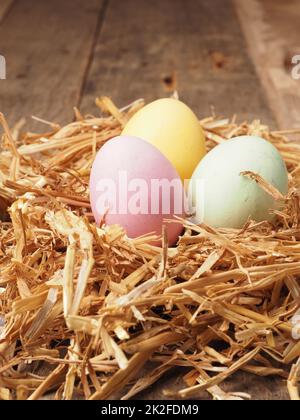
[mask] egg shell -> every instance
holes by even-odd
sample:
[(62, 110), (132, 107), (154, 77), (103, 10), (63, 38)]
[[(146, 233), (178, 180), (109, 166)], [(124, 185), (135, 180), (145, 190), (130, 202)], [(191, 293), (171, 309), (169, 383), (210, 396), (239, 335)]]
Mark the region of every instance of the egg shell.
[[(90, 183), (90, 198), (92, 209), (95, 219), (98, 224), (102, 221), (104, 214), (103, 205), (99, 207), (99, 203), (104, 202), (108, 211), (105, 217), (106, 225), (119, 224), (125, 228), (129, 237), (134, 238), (153, 232), (161, 236), (164, 219), (172, 219), (176, 215), (182, 217), (184, 213), (185, 195), (182, 182), (177, 172), (171, 164), (159, 150), (149, 143), (141, 139), (130, 136), (119, 136), (107, 142), (97, 154), (91, 170)], [(134, 214), (129, 210), (131, 201), (139, 189), (134, 190), (134, 182), (142, 181), (147, 188), (146, 193), (147, 205), (146, 214)], [(151, 184), (152, 180), (164, 180), (175, 181), (177, 189), (171, 188), (169, 196), (164, 196), (161, 189), (159, 196), (151, 194)], [(177, 223), (168, 223), (167, 227), (168, 231), (169, 245), (175, 244), (183, 229), (182, 225)], [(116, 191), (105, 189), (107, 199), (103, 200), (103, 186), (99, 187), (102, 181), (104, 185), (107, 179), (116, 186)], [(163, 209), (163, 200), (169, 200), (170, 208)], [(151, 214), (152, 205), (157, 207), (157, 214)], [(180, 203), (180, 211), (176, 210), (175, 200)]]
[(286, 166), (278, 150), (270, 143), (260, 137), (252, 136), (241, 136), (219, 145), (209, 152), (195, 170), (189, 188), (189, 195), (196, 212), (196, 221), (205, 223), (211, 226), (219, 228), (242, 228), (249, 218), (258, 222), (263, 220), (274, 221), (274, 215), (270, 214), (270, 209), (279, 209), (282, 203), (276, 201), (253, 180), (240, 174), (245, 171), (251, 171), (259, 175), (274, 186), (285, 196), (288, 191), (288, 174)]
[(205, 140), (205, 136), (200, 124), (196, 116), (190, 108), (182, 102), (178, 100), (170, 98), (163, 98), (155, 101), (147, 105), (136, 113), (129, 121), (122, 132), (123, 135), (129, 135), (138, 137), (148, 141), (159, 149), (173, 165), (183, 180), (190, 180), (190, 179), (195, 168), (206, 153)]

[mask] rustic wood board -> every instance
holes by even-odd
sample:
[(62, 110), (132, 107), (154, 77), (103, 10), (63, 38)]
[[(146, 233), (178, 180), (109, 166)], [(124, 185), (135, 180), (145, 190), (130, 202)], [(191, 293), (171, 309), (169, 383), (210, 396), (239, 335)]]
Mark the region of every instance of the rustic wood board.
[(237, 112), (240, 119), (260, 118), (267, 123), (274, 125), (274, 120), (263, 94), (259, 80), (246, 50), (246, 46), (234, 8), (230, 0), (162, 0), (143, 1), (137, 0), (129, 0), (121, 2), (117, 0), (110, 0), (108, 5), (104, 22), (97, 41), (93, 62), (83, 93), (81, 107), (84, 112), (90, 111), (96, 95), (108, 95), (114, 98), (118, 105), (122, 106), (139, 97), (143, 97), (148, 101), (168, 95), (174, 88), (178, 89), (180, 97), (190, 105), (199, 116), (209, 115), (211, 105), (215, 105), (217, 114), (230, 116)]
[[(255, 376), (244, 372), (238, 372), (228, 379), (225, 383), (220, 385), (223, 391), (230, 393), (242, 393), (249, 394), (253, 400), (289, 400), (289, 396), (287, 391), (286, 384), (283, 379), (271, 377), (264, 378)], [(181, 380), (182, 373), (176, 372), (178, 373), (171, 372), (164, 377), (157, 383), (147, 390), (138, 395), (136, 399), (143, 400), (157, 400), (162, 398), (169, 399), (166, 397), (162, 397), (164, 390), (176, 391), (184, 387), (184, 385)], [(199, 400), (205, 400), (213, 398), (208, 392), (202, 392), (194, 397)]]
[(5, 56), (7, 64), (7, 79), (0, 84), (0, 98), (1, 110), (7, 117), (11, 124), (16, 122), (22, 117), (29, 117), (34, 115), (61, 123), (65, 123), (71, 120), (73, 116), (72, 109), (79, 101), (83, 81), (88, 67), (96, 29), (102, 12), (103, 0), (90, 0), (86, 2), (79, 0), (54, 0), (50, 2), (34, 0), (17, 1), (10, 12), (0, 25), (0, 53)]
[[(287, 390), (285, 382), (281, 379), (270, 377), (265, 378), (259, 377), (243, 372), (238, 372), (228, 379), (225, 383), (220, 385), (223, 391), (233, 394), (236, 393), (241, 393), (250, 395), (252, 400), (260, 400), (264, 401), (273, 400), (280, 400), (282, 401), (289, 400), (289, 396)], [(171, 396), (169, 397), (165, 396), (164, 391), (175, 392), (185, 387), (185, 386), (181, 378), (184, 372), (179, 369), (170, 372), (164, 376), (156, 383), (149, 388), (134, 397), (135, 400), (155, 401), (160, 400), (171, 400), (175, 398)], [(194, 396), (194, 399), (201, 401), (211, 399), (211, 395), (207, 392), (202, 392)], [(51, 400), (55, 398), (55, 393), (45, 395), (40, 399), (44, 400)], [(113, 396), (108, 399), (119, 399), (126, 393), (124, 391), (118, 395)], [(76, 395), (75, 399), (82, 399), (82, 396)]]
[(300, 54), (300, 6), (298, 0), (280, 1), (282, 0), (266, 0), (262, 1), (254, 0), (234, 0), (241, 23), (248, 41), (249, 50), (266, 91), (269, 102), (280, 128), (284, 129), (289, 128), (300, 128), (300, 80), (294, 80), (292, 76), (292, 56)]
[(1, 0), (0, 7), (0, 23), (3, 20), (6, 15), (13, 4), (15, 0)]

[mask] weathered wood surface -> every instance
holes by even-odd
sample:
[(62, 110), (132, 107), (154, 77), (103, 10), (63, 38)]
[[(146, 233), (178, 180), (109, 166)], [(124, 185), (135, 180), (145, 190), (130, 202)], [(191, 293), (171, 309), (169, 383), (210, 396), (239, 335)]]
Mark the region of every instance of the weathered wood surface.
[[(259, 377), (243, 372), (238, 372), (228, 379), (226, 383), (219, 385), (227, 394), (242, 393), (249, 394), (253, 400), (289, 400), (289, 397), (284, 380), (272, 377), (262, 378), (264, 377)], [(182, 373), (176, 372), (178, 373), (170, 373), (166, 375), (156, 384), (144, 392), (140, 393), (137, 399), (146, 400), (154, 400), (161, 399), (163, 390), (168, 390), (175, 391), (185, 386), (184, 385), (181, 380)], [(211, 399), (211, 395), (207, 392), (201, 392), (199, 395), (195, 396), (196, 399), (203, 400)]]
[[(281, 127), (298, 123), (299, 113), (298, 91), (300, 83), (291, 83), (288, 70), (283, 67), (288, 61), (285, 54), (300, 53), (299, 20), (299, 0), (284, 2), (277, 0), (251, 1), (209, 0), (154, 0), (150, 2), (145, 0), (63, 0), (42, 1), (36, 0), (0, 0), (0, 51), (7, 59), (7, 81), (0, 81), (0, 110), (6, 114), (11, 124), (32, 114), (62, 123), (72, 120), (72, 107), (79, 104), (84, 112), (98, 112), (93, 106), (95, 95), (108, 94), (121, 106), (139, 97), (144, 97), (147, 101), (170, 94), (173, 89), (178, 89), (180, 97), (193, 107), (200, 117), (210, 113), (210, 106), (214, 105), (217, 113), (229, 116), (236, 112), (241, 120), (259, 118), (275, 127), (278, 122)], [(255, 399), (287, 399), (286, 383), (281, 378), (259, 378), (240, 372), (230, 379), (223, 389), (229, 392), (248, 392)], [(162, 390), (166, 388), (179, 389), (178, 374), (168, 375), (139, 397), (145, 399), (158, 399), (163, 397)], [(209, 394), (203, 393), (198, 398), (207, 398)], [(239, 25), (238, 15), (243, 27)], [(248, 42), (250, 56), (246, 47)], [(245, 18), (252, 11), (253, 15)]]
[(11, 124), (16, 122), (22, 117), (29, 118), (33, 115), (60, 123), (65, 123), (73, 118), (73, 106), (77, 104), (80, 98), (82, 86), (89, 63), (96, 29), (103, 5), (103, 0), (91, 0), (87, 2), (80, 0), (53, 0), (49, 1), (29, 0), (16, 1), (0, 26), (0, 54), (5, 56), (7, 64), (7, 80), (0, 82), (0, 104), (1, 110), (7, 117)]
[(0, 5), (0, 24), (5, 17), (9, 10), (12, 6), (15, 0), (1, 0)]
[(252, 58), (255, 64), (260, 78), (264, 86), (270, 105), (278, 124), (281, 129), (300, 127), (300, 79), (295, 80), (292, 76), (292, 71), (293, 67), (292, 58), (296, 55), (300, 55), (300, 3), (296, 1), (280, 1), (266, 0), (262, 1), (254, 0), (234, 0), (240, 20), (242, 24)]
[[(262, 378), (243, 372), (238, 372), (228, 379), (225, 383), (219, 386), (229, 395), (240, 393), (251, 396), (252, 400), (260, 400), (264, 401), (273, 400), (289, 400), (289, 396), (287, 390), (285, 382), (281, 379), (273, 377)], [(175, 397), (165, 395), (165, 391), (173, 393), (185, 387), (185, 385), (181, 379), (184, 372), (178, 368), (177, 370), (167, 373), (156, 383), (146, 390), (142, 392), (135, 397), (136, 400), (145, 400), (149, 401), (162, 400), (171, 400)], [(193, 398), (197, 400), (207, 400), (212, 398), (208, 392), (201, 392)], [(48, 395), (42, 396), (42, 400), (55, 399), (55, 393)], [(125, 389), (121, 394), (115, 395), (109, 399), (120, 399), (125, 393)], [(77, 395), (75, 399), (82, 399), (82, 396)]]
[(228, 116), (237, 113), (241, 119), (251, 119), (259, 117), (273, 126), (274, 122), (253, 65), (246, 51), (246, 46), (234, 8), (230, 0), (171, 0), (154, 0), (150, 2), (137, 0), (129, 0), (121, 2), (117, 0), (110, 0), (107, 9), (102, 29), (98, 37), (92, 65), (83, 94), (81, 107), (85, 112), (90, 110), (96, 93), (110, 95), (122, 106), (139, 97), (143, 97), (148, 101), (165, 96), (174, 88), (178, 89), (180, 97), (190, 105), (199, 116), (209, 115), (210, 107), (214, 105), (217, 113)]

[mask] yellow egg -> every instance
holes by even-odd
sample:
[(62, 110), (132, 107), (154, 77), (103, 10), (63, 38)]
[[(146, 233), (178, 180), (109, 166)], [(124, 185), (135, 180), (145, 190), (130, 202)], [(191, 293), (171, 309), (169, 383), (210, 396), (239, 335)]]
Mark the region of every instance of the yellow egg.
[(206, 153), (204, 133), (196, 116), (190, 108), (182, 102), (178, 100), (169, 98), (163, 98), (155, 101), (147, 105), (136, 113), (129, 121), (126, 125), (122, 133), (124, 135), (134, 136), (142, 138), (158, 148), (169, 160), (173, 165), (183, 180), (189, 180), (191, 177), (195, 168)]

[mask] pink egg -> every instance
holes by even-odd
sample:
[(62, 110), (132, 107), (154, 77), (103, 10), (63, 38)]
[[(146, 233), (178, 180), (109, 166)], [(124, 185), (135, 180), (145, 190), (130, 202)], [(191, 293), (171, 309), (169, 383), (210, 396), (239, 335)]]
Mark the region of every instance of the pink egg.
[[(183, 217), (185, 210), (186, 199), (182, 182), (176, 170), (165, 156), (154, 146), (140, 138), (128, 136), (119, 136), (109, 141), (101, 148), (96, 157), (91, 171), (90, 182), (90, 197), (92, 209), (97, 225), (104, 221), (106, 225), (119, 224), (126, 229), (128, 237), (135, 238), (153, 232), (161, 236), (164, 219), (173, 219), (174, 215)], [(174, 245), (183, 229), (182, 225), (177, 223), (167, 223), (169, 245)]]

